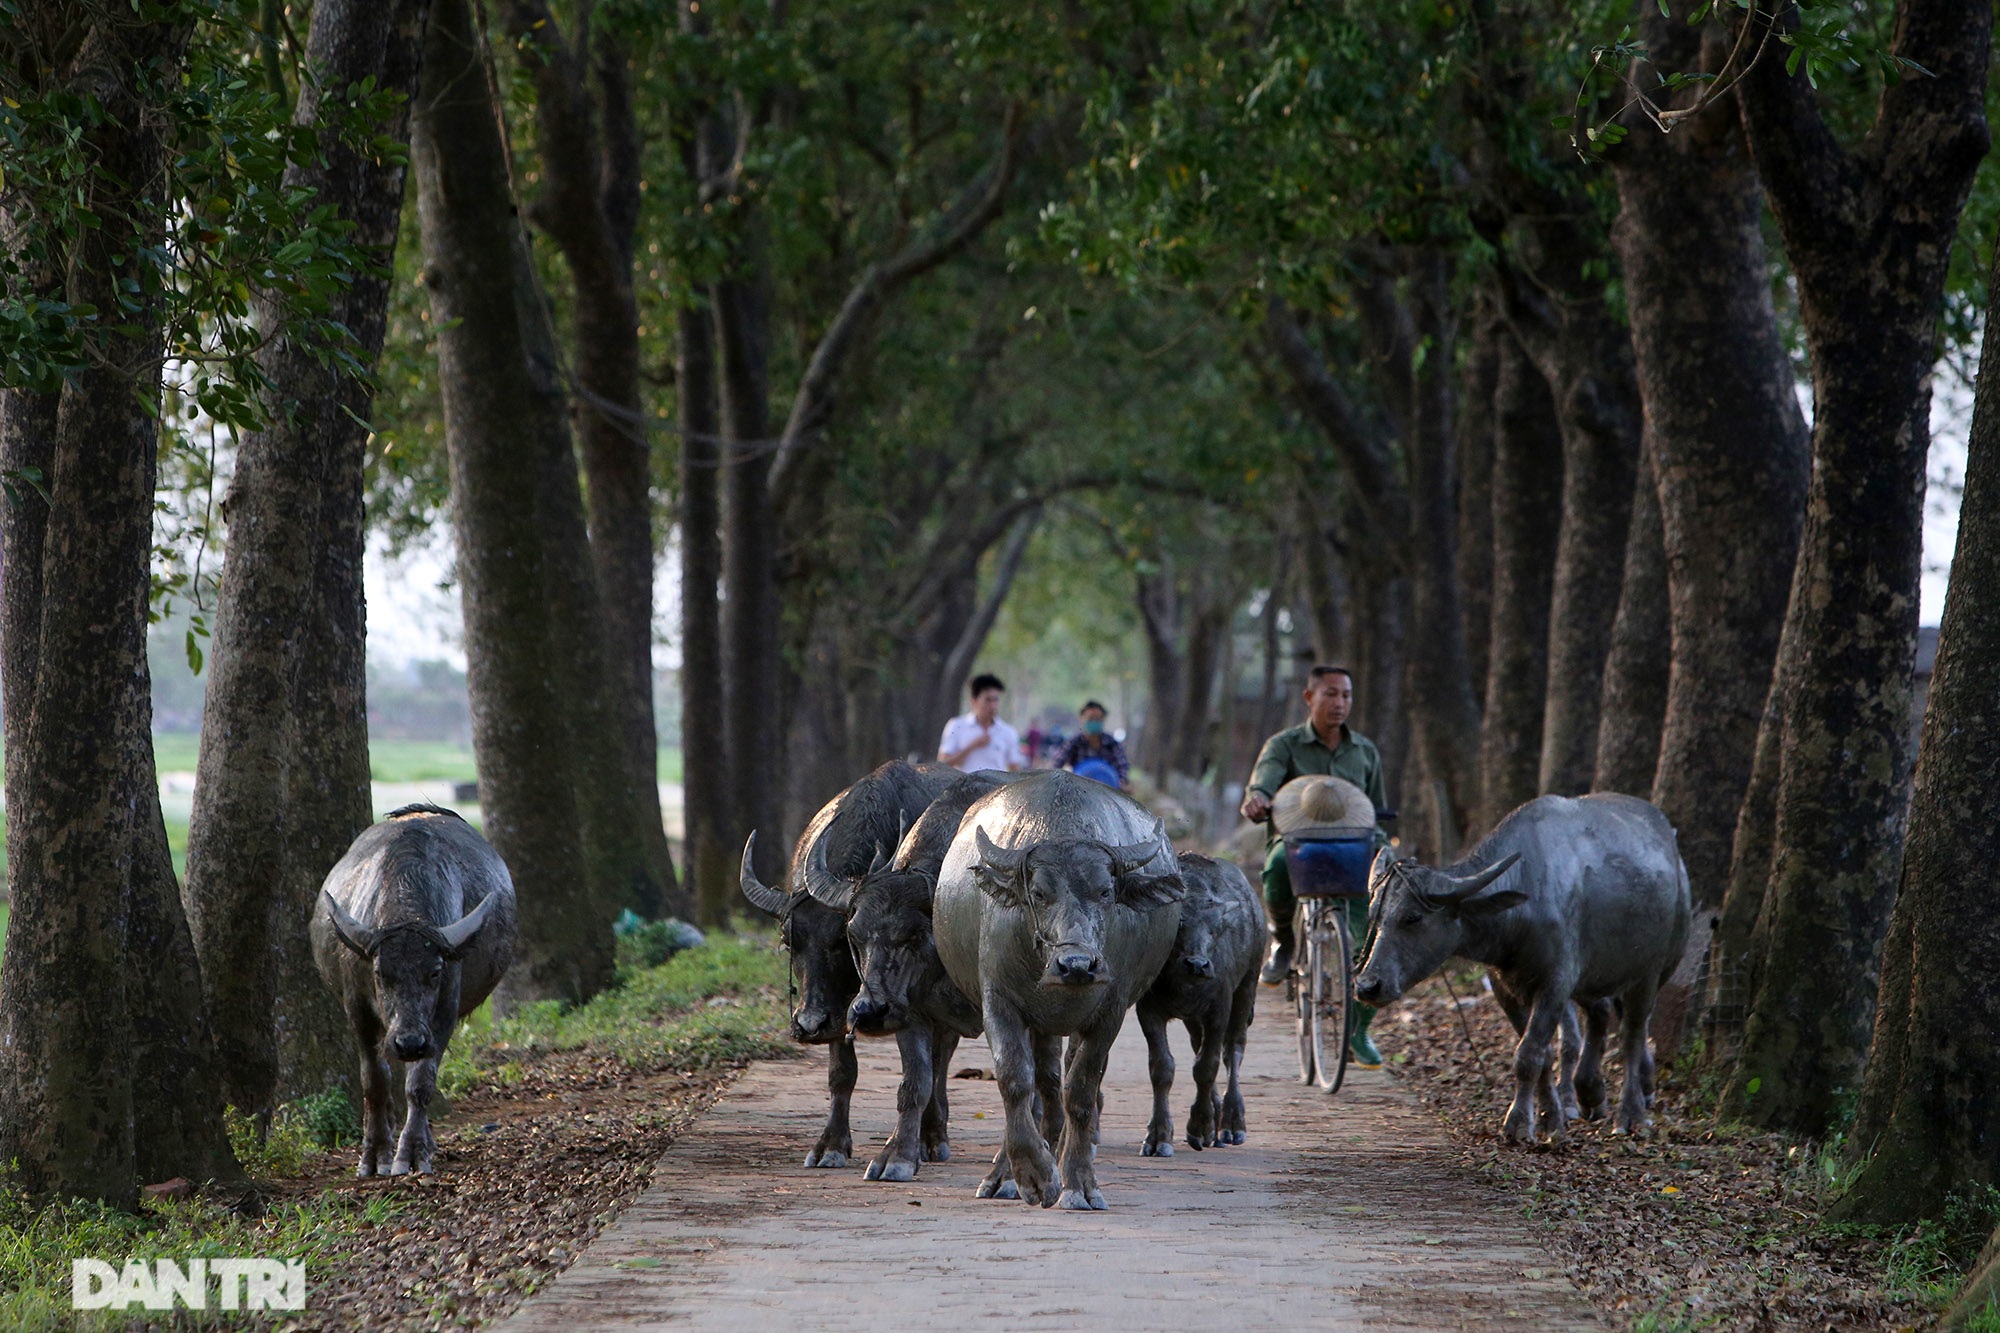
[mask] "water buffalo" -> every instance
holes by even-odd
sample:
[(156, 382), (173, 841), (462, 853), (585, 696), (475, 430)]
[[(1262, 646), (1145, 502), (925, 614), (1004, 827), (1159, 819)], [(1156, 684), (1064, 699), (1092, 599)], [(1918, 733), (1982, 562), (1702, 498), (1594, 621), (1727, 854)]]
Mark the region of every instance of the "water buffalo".
[(980, 1035), (980, 1010), (947, 978), (937, 954), (931, 916), (937, 874), (967, 807), (1011, 777), (992, 770), (965, 775), (952, 783), (920, 816), (891, 857), (878, 861), (859, 879), (814, 883), (809, 890), (822, 902), (845, 913), (848, 944), (860, 976), (860, 988), (848, 1012), (849, 1029), (861, 1036), (896, 1035), (902, 1060), (903, 1080), (898, 1091), (898, 1129), (867, 1169), (866, 1179), (899, 1182), (915, 1178), (921, 1162), (949, 1160), (947, 1079), (942, 1076), (961, 1038)]
[(797, 1042), (829, 1046), (830, 1113), (824, 1130), (805, 1160), (806, 1167), (843, 1168), (854, 1154), (848, 1112), (858, 1070), (846, 1013), (861, 984), (846, 939), (845, 913), (822, 903), (811, 891), (816, 883), (824, 892), (867, 871), (882, 850), (895, 847), (905, 828), (920, 816), (933, 798), (961, 774), (946, 765), (893, 762), (878, 767), (830, 800), (815, 815), (796, 844), (785, 889), (763, 885), (751, 866), (756, 833), (746, 842), (741, 867), (741, 891), (754, 906), (779, 918), (799, 996), (791, 1017), (791, 1035)]
[[(420, 803), (400, 808), (361, 834), (325, 879), (309, 929), (317, 969), (341, 1000), (359, 1042), (364, 1125), (358, 1176), (432, 1172), (434, 1147), (427, 1111), (436, 1087), (436, 1070), (457, 1022), (484, 1001), (512, 961), (516, 922), (515, 893), (507, 867), (494, 849), (456, 813)], [(389, 1067), (388, 1055), (406, 1064), (407, 1118), (389, 1161)]]
[[(1239, 1072), (1254, 1011), (1263, 917), (1260, 900), (1237, 865), (1183, 852), (1177, 859), (1186, 890), (1173, 951), (1154, 984), (1137, 1002), (1138, 1019), (1148, 1044), (1154, 1107), (1142, 1150), (1148, 1156), (1172, 1156), (1174, 1149), (1169, 1099), (1175, 1068), (1167, 1036), (1167, 1022), (1178, 1017), (1186, 1027), (1195, 1049), (1195, 1094), (1187, 1125), (1187, 1143), (1195, 1149), (1246, 1142), (1246, 1124)], [(1227, 1094), (1218, 1098), (1213, 1087), (1219, 1070), (1227, 1062)]]
[(1515, 1056), (1516, 1093), (1504, 1124), (1509, 1141), (1534, 1142), (1538, 1092), (1551, 1107), (1551, 1136), (1563, 1136), (1568, 1107), (1544, 1093), (1551, 1039), (1575, 997), (1583, 1006), (1587, 1030), (1574, 1082), (1586, 1100), (1602, 1100), (1597, 1062), (1613, 998), (1621, 1001), (1625, 1077), (1613, 1130), (1642, 1136), (1648, 1131), (1652, 1060), (1646, 1034), (1655, 996), (1681, 957), (1691, 918), (1690, 893), (1674, 830), (1657, 807), (1626, 795), (1595, 795), (1582, 798), (1543, 796), (1515, 810), (1468, 857), (1441, 871), (1379, 854), (1370, 875), (1373, 943), (1356, 984), (1357, 999), (1378, 1006), (1391, 1002), (1454, 956), (1486, 964), (1497, 974), (1496, 990), (1523, 1031)]
[[(1100, 1085), (1108, 1054), (1130, 1005), (1153, 983), (1173, 947), (1184, 886), (1162, 824), (1134, 802), (1104, 785), (1058, 770), (1035, 773), (997, 789), (970, 806), (940, 870), (933, 919), (938, 952), (948, 975), (964, 994), (978, 997), (1006, 1110), (1005, 1147), (978, 1191), (982, 1197), (997, 1195), (1008, 1173), (1022, 1200), (1077, 1209), (1103, 1209), (1092, 1160)], [(1040, 1116), (1055, 1104), (1055, 1079), (1061, 1078), (1060, 1180)], [(1073, 1037), (1066, 1061), (1059, 1047), (1064, 1035)]]

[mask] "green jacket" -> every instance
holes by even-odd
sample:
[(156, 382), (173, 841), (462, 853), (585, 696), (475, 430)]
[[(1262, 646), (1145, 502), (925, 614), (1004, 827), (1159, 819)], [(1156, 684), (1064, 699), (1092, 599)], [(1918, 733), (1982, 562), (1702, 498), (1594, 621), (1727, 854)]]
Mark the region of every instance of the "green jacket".
[(1339, 744), (1330, 750), (1308, 722), (1273, 735), (1262, 748), (1249, 782), (1249, 789), (1270, 798), (1288, 781), (1306, 775), (1332, 775), (1358, 785), (1378, 811), (1386, 807), (1380, 754), (1372, 741), (1342, 723)]

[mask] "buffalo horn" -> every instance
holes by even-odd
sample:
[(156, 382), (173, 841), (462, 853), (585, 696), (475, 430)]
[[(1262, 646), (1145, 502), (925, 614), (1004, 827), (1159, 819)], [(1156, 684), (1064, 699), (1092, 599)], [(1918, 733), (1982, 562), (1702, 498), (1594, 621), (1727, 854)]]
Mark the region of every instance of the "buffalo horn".
[(889, 864), (891, 853), (879, 840), (875, 846), (873, 858), (866, 873), (871, 876), (877, 874)]
[(754, 872), (752, 859), (757, 833), (753, 830), (746, 841), (740, 868), (740, 887), (745, 897), (759, 910), (774, 916), (782, 916), (787, 908), (788, 895), (783, 891), (769, 887), (759, 880)]
[(379, 932), (364, 927), (347, 912), (330, 892), (322, 888), (322, 897), (337, 935), (348, 947), (364, 957), (372, 955), (379, 940)]
[(1013, 874), (1019, 872), (1025, 865), (1029, 852), (1028, 848), (1004, 849), (994, 844), (983, 828), (975, 828), (976, 845), (981, 862), (990, 869), (1001, 874)]
[(1514, 866), (1521, 858), (1519, 853), (1512, 853), (1483, 870), (1464, 877), (1439, 876), (1451, 886), (1446, 892), (1438, 896), (1441, 901), (1448, 902), (1462, 901), (1476, 894), (1494, 882)]
[(1159, 844), (1164, 832), (1163, 821), (1156, 818), (1153, 830), (1146, 840), (1125, 846), (1107, 846), (1115, 875), (1122, 875), (1136, 870), (1152, 862), (1158, 856)]
[(440, 934), (447, 948), (454, 953), (461, 951), (483, 926), (490, 915), (499, 896), (497, 892), (489, 890), (486, 896), (468, 913), (455, 922), (441, 930)]
[(835, 874), (830, 868), (826, 848), (827, 838), (823, 833), (814, 843), (808, 853), (803, 876), (805, 889), (816, 900), (834, 906), (843, 906), (853, 887), (841, 876)]

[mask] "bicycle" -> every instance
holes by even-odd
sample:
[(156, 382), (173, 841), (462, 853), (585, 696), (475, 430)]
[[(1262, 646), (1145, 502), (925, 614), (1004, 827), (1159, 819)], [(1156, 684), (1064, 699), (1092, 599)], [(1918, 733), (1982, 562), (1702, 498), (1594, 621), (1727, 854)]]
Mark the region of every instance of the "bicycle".
[(1287, 998), (1294, 1008), (1298, 1032), (1301, 1083), (1317, 1084), (1331, 1095), (1341, 1089), (1347, 1067), (1354, 1005), (1354, 943), (1346, 918), (1346, 899), (1368, 893), (1368, 876), (1375, 849), (1373, 831), (1358, 831), (1352, 835), (1285, 836), (1285, 854), (1294, 894), (1298, 900), (1294, 963), (1287, 977)]

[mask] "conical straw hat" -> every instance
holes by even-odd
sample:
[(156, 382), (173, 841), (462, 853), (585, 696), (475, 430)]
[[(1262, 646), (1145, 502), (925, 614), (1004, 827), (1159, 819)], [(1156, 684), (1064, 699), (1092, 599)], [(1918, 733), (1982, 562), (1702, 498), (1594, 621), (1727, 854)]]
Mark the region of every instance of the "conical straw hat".
[(1345, 834), (1371, 830), (1375, 824), (1375, 812), (1371, 802), (1361, 788), (1341, 778), (1323, 775), (1312, 775), (1294, 779), (1280, 788), (1273, 801), (1272, 818), (1279, 834), (1303, 836)]

